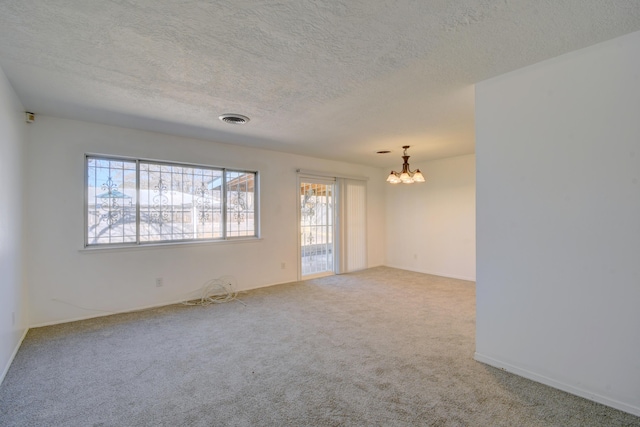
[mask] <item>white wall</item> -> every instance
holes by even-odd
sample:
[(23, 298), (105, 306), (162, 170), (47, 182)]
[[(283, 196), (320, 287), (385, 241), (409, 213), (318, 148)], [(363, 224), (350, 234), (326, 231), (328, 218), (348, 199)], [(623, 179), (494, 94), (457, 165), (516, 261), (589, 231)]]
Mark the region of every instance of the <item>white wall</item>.
[[(31, 128), (28, 152), (29, 171), (27, 184), (28, 208), (27, 214), (32, 325), (52, 323), (173, 302), (185, 297), (189, 291), (200, 288), (207, 280), (225, 275), (236, 276), (240, 290), (293, 281), (297, 279), (296, 168), (300, 168), (371, 177), (368, 183), (369, 267), (384, 264), (384, 220), (384, 171), (374, 168), (211, 142), (43, 116), (39, 116)], [(83, 251), (84, 153), (113, 154), (154, 159), (197, 163), (259, 171), (261, 183), (261, 223), (263, 240), (253, 242), (137, 248), (127, 250)], [(154, 283), (157, 277), (164, 278), (164, 286), (158, 289)], [(280, 269), (284, 261), (287, 269)]]
[(3, 72), (0, 68), (0, 382), (5, 375), (22, 338), (27, 331), (28, 319), (26, 310), (27, 304), (27, 292), (23, 269), (23, 237), (22, 228), (23, 206), (22, 169), (24, 148), (27, 140), (24, 110)]
[(531, 66), (478, 84), (476, 90), (477, 220), (478, 254), (476, 359), (640, 416), (640, 32), (636, 33)]
[(467, 155), (429, 162), (418, 165), (426, 178), (426, 183), (408, 185), (398, 184), (387, 184), (386, 192), (387, 218), (387, 240), (386, 263), (390, 266), (424, 273), (475, 281), (475, 155)]

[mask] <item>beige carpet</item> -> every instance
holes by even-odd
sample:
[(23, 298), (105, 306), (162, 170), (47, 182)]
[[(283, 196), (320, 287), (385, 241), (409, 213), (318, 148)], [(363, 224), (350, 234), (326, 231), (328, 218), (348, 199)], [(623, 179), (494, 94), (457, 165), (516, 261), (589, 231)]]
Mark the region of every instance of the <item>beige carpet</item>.
[(564, 393), (474, 361), (475, 287), (473, 283), (381, 267), (355, 273), (251, 291), (241, 297), (247, 306), (234, 302), (206, 307), (173, 306), (30, 330), (0, 390), (0, 424), (4, 426), (566, 426), (640, 426), (640, 418)]

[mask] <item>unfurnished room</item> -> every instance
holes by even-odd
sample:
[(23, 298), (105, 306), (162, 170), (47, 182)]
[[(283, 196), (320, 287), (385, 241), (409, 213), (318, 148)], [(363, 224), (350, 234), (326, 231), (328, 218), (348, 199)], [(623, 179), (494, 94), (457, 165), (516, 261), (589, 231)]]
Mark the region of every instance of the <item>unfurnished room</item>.
[(0, 426), (640, 426), (640, 4), (639, 0), (493, 1), (174, 1), (7, 0), (0, 2)]

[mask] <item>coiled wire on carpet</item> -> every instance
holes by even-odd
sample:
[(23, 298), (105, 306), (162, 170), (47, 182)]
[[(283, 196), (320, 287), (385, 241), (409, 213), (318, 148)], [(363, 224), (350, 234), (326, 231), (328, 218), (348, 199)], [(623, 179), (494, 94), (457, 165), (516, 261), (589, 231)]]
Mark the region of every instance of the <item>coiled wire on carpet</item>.
[(182, 301), (182, 305), (199, 306), (207, 306), (213, 304), (224, 303), (236, 300), (244, 305), (247, 305), (237, 298), (239, 292), (235, 289), (237, 284), (235, 277), (231, 276), (221, 276), (220, 278), (208, 280), (199, 291), (200, 295), (199, 298)]

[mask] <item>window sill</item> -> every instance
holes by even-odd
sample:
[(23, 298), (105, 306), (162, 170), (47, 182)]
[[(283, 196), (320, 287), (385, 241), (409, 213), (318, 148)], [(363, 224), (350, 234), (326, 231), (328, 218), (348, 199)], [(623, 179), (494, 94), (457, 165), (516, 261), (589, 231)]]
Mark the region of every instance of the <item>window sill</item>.
[(151, 250), (164, 249), (172, 249), (184, 247), (201, 246), (208, 246), (249, 243), (262, 241), (263, 237), (252, 237), (250, 238), (240, 238), (224, 240), (220, 240), (185, 242), (170, 242), (152, 243), (136, 245), (119, 245), (97, 246), (90, 246), (78, 250), (78, 252), (89, 254), (93, 253), (114, 252), (137, 251), (151, 249)]

